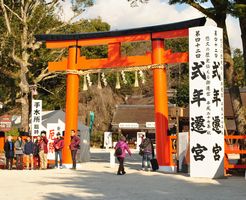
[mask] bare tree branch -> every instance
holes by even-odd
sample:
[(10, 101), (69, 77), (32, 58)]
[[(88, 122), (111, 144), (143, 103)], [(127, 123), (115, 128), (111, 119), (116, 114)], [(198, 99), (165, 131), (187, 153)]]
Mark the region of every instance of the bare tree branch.
[(4, 68), (0, 67), (1, 71), (1, 73), (7, 76), (8, 77), (12, 78), (13, 79), (17, 79), (19, 77), (19, 73), (11, 71), (8, 69), (8, 70), (3, 67)]
[(4, 6), (14, 15), (22, 22), (23, 22), (23, 19), (15, 12), (5, 4)]
[(197, 3), (193, 0), (188, 0), (187, 3), (188, 4), (195, 8), (196, 9), (201, 12), (205, 15), (214, 20), (215, 20), (215, 15), (210, 12), (205, 8), (198, 3)]
[(0, 0), (2, 10), (3, 10), (5, 22), (7, 27), (8, 33), (10, 33), (11, 35), (12, 32), (10, 24), (10, 21), (5, 7), (4, 0)]

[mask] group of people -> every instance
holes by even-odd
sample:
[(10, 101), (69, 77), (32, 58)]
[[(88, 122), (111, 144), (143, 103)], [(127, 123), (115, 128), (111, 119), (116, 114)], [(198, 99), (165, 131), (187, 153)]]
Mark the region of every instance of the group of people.
[[(153, 144), (150, 138), (142, 136), (142, 140), (140, 146), (139, 144), (140, 151), (139, 153), (142, 157), (142, 169), (140, 170), (145, 170), (150, 171), (151, 169), (151, 167), (150, 160), (155, 157), (154, 149)], [(126, 156), (126, 152), (128, 152), (129, 155), (132, 156), (132, 154), (126, 142), (126, 140), (125, 136), (121, 136), (115, 147), (115, 156), (116, 156), (119, 163), (118, 172), (117, 170), (117, 175), (125, 175), (126, 173), (124, 166), (124, 160)], [(120, 149), (120, 151), (118, 154), (118, 149)]]
[[(38, 169), (47, 169), (48, 165), (47, 155), (48, 153), (48, 140), (46, 136), (46, 131), (42, 131), (40, 136), (37, 137), (33, 143), (30, 136), (28, 136), (25, 142), (20, 135), (15, 142), (12, 141), (12, 137), (8, 136), (7, 140), (4, 145), (4, 148), (6, 160), (6, 169), (12, 170), (13, 166), (13, 160), (16, 155), (16, 169), (19, 170), (25, 169), (29, 170)], [(58, 164), (59, 164), (59, 168), (63, 168), (62, 157), (62, 151), (64, 147), (64, 140), (60, 133), (58, 132), (53, 144), (55, 152), (55, 168), (58, 168)], [(72, 169), (76, 169), (76, 155), (78, 150), (80, 146), (80, 138), (76, 134), (75, 130), (71, 130), (71, 141), (69, 147), (71, 151), (72, 161), (73, 159), (73, 164)], [(26, 161), (25, 166), (23, 160), (25, 155)], [(58, 162), (59, 157), (59, 163)]]

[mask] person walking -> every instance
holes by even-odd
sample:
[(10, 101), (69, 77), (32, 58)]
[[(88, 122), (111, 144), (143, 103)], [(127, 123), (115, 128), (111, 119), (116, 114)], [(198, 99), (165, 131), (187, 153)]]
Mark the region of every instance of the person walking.
[(71, 169), (74, 169), (75, 171), (76, 167), (76, 156), (77, 152), (80, 147), (80, 139), (76, 134), (75, 130), (71, 130), (71, 141), (69, 146), (71, 153), (73, 165)]
[(22, 170), (23, 168), (23, 156), (24, 152), (23, 154), (25, 144), (24, 141), (23, 141), (21, 136), (18, 136), (14, 146), (15, 146), (16, 162), (16, 169), (18, 170)]
[(150, 138), (147, 137), (143, 139), (141, 144), (139, 145), (140, 149), (143, 153), (142, 154), (142, 170), (146, 170), (145, 169), (149, 171), (151, 170), (150, 159), (151, 161), (151, 154), (153, 159), (154, 157), (154, 149), (153, 144)]
[(31, 163), (31, 170), (35, 169), (33, 167), (33, 157), (34, 145), (32, 141), (31, 142), (31, 137), (29, 136), (27, 136), (27, 140), (24, 147), (24, 153), (26, 157), (26, 169), (29, 170), (30, 166)]
[(38, 169), (40, 168), (40, 164), (39, 151), (38, 141), (40, 141), (40, 136), (38, 136), (35, 140), (33, 144), (34, 145), (33, 148), (33, 157), (34, 169)]
[(12, 141), (12, 136), (8, 136), (7, 140), (4, 145), (4, 148), (6, 160), (6, 169), (12, 170), (13, 163), (14, 153), (14, 143)]
[(40, 165), (40, 168), (43, 169), (47, 169), (47, 159), (48, 149), (47, 144), (48, 146), (48, 140), (46, 136), (46, 131), (42, 131), (41, 134), (41, 136), (38, 144), (39, 148)]
[(118, 162), (119, 160), (119, 165), (117, 175), (122, 175), (126, 174), (124, 167), (124, 160), (126, 156), (126, 150), (131, 157), (132, 154), (129, 148), (127, 143), (126, 142), (126, 138), (123, 136), (122, 135), (120, 139), (117, 143), (115, 147), (115, 157), (116, 155)]
[(59, 157), (60, 162), (59, 165), (61, 170), (62, 168), (62, 150), (64, 146), (64, 139), (62, 138), (60, 133), (59, 132), (57, 133), (57, 137), (54, 141), (55, 155), (55, 168), (58, 168), (58, 155)]

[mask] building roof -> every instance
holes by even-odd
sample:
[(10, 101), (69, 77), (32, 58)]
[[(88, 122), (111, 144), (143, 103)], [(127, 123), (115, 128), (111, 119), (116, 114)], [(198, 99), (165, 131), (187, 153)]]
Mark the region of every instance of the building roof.
[(154, 105), (118, 105), (117, 107), (116, 105), (116, 110), (114, 114), (113, 119), (111, 124), (114, 126), (114, 125), (118, 125), (120, 123), (133, 123), (144, 124), (147, 122), (153, 122), (155, 121), (154, 114)]
[(185, 29), (198, 26), (203, 26), (206, 21), (206, 17), (201, 17), (203, 18), (199, 18), (180, 22), (168, 24), (159, 25), (155, 26), (143, 27), (130, 29), (120, 30), (101, 32), (82, 33), (68, 34), (53, 34), (39, 35), (35, 35), (37, 41), (53, 41), (74, 40), (79, 40), (96, 38), (109, 37), (113, 37), (131, 35), (142, 34), (158, 32), (166, 31), (175, 30)]
[[(137, 123), (141, 126), (145, 126), (146, 122), (153, 122), (155, 121), (154, 112), (154, 105), (118, 105), (114, 114), (113, 119), (111, 124), (114, 126), (118, 126), (119, 123)], [(228, 89), (225, 89), (224, 98), (224, 109), (226, 121), (225, 122), (227, 131), (228, 130), (236, 130), (236, 127), (233, 113), (232, 106), (229, 94)], [(246, 106), (246, 88), (242, 88), (244, 89), (240, 89), (242, 101), (243, 105)], [(169, 105), (169, 110), (168, 112), (170, 117), (175, 117), (176, 115), (176, 108), (171, 105)], [(182, 113), (181, 116), (188, 118), (189, 116), (189, 108), (184, 108), (186, 109), (182, 109)], [(134, 101), (135, 103), (139, 102), (137, 97)]]
[[(47, 111), (43, 112), (42, 119), (42, 125), (45, 127), (47, 127), (47, 124), (50, 123), (58, 123), (58, 120), (60, 120), (65, 123), (65, 112), (61, 110), (54, 110), (52, 111)], [(78, 122), (78, 129), (82, 131), (83, 130), (87, 130), (90, 129), (79, 121)]]

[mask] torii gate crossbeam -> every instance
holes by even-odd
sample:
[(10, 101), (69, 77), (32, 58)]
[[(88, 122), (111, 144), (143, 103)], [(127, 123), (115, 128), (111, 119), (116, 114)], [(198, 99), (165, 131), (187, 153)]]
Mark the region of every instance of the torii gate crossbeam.
[[(63, 58), (62, 61), (56, 62), (49, 62), (48, 67), (50, 71), (61, 71), (80, 70), (99, 69), (125, 67), (143, 66), (144, 65), (158, 64), (162, 65), (172, 63), (181, 63), (188, 62), (188, 52), (177, 53), (173, 53), (169, 50), (164, 50), (164, 40), (167, 39), (183, 37), (188, 37), (188, 28), (205, 25), (206, 19), (204, 18), (199, 18), (197, 19), (170, 24), (139, 28), (115, 31), (90, 33), (72, 34), (60, 34), (38, 35), (35, 36), (38, 41), (45, 41), (47, 48), (68, 48), (68, 58)], [(163, 67), (153, 68), (154, 88), (155, 115), (156, 129), (156, 144), (157, 158), (160, 166), (160, 170), (167, 171), (173, 171), (174, 165), (172, 167), (169, 138), (167, 133), (168, 127), (168, 107), (167, 86), (166, 69)], [(78, 124), (78, 107), (79, 85), (79, 74), (67, 73), (66, 104), (66, 112), (65, 145), (68, 145), (70, 141), (70, 132), (72, 129), (77, 130)], [(120, 46), (122, 42), (134, 42), (137, 41), (152, 41), (152, 52), (141, 56), (121, 56)], [(80, 55), (80, 46), (95, 46), (97, 45), (108, 45), (108, 58), (98, 59), (87, 59)], [(63, 162), (66, 164), (71, 164), (71, 156), (68, 149), (64, 147)]]

